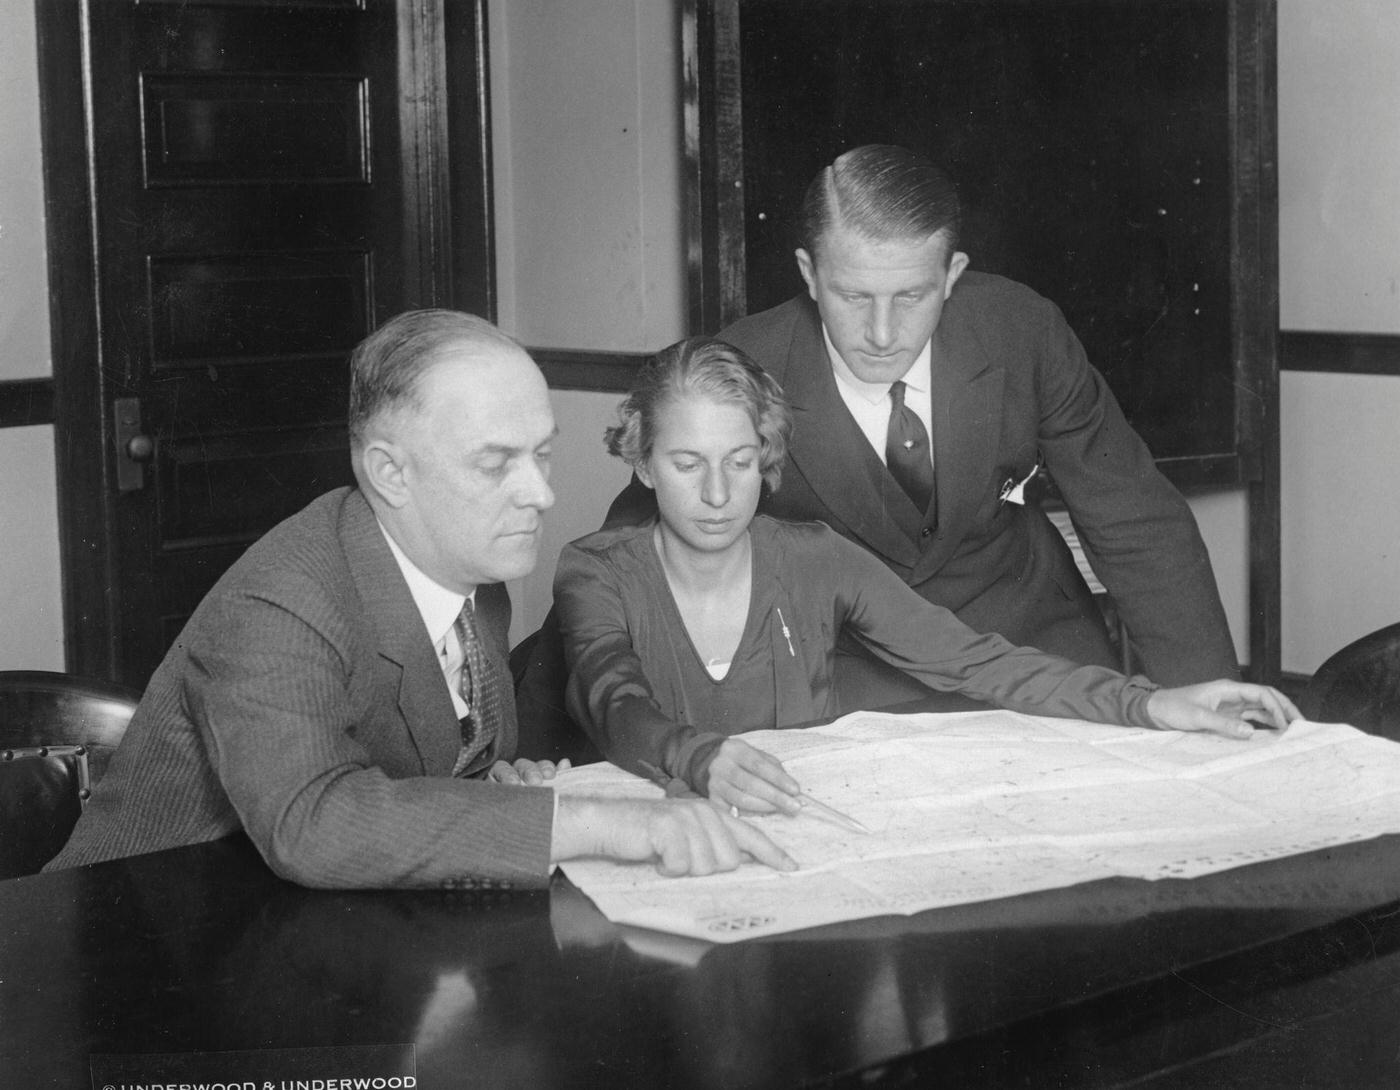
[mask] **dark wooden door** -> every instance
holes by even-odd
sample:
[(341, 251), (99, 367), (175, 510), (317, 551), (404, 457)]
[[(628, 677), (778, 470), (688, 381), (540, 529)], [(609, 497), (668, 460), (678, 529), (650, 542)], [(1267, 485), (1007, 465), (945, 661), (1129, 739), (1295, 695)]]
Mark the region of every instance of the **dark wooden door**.
[[(201, 597), (251, 541), (326, 489), (351, 482), (345, 426), (348, 350), (375, 325), (408, 306), (456, 305), (490, 314), (489, 275), (482, 274), (489, 260), (478, 65), (467, 66), (468, 84), (446, 82), (448, 42), (475, 53), (482, 30), (473, 4), (444, 5), (408, 0), (224, 0), (218, 3), (104, 0), (76, 11), (80, 57), (90, 73), (84, 111), (92, 247), (91, 301), (91, 352), (55, 361), (60, 423), (102, 469), (60, 463), (67, 561), (87, 596), (69, 595), (70, 667), (142, 685)], [(481, 224), (453, 235), (452, 198), (461, 218)], [(65, 197), (49, 163), (50, 204)], [(46, 106), (55, 96), (57, 74), (45, 73)], [(100, 586), (86, 569), (90, 556), (101, 561)], [(454, 136), (465, 144), (455, 165), (449, 152)], [(45, 63), (55, 57), (52, 22)], [(56, 330), (74, 307), (55, 313)], [(477, 185), (463, 185), (475, 162)], [(64, 400), (80, 411), (64, 418)]]

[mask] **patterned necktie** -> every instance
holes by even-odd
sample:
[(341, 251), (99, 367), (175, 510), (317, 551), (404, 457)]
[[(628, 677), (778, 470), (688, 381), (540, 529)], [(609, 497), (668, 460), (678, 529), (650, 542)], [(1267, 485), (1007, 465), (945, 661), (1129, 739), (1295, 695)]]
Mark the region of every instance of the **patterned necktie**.
[(927, 433), (917, 414), (905, 405), (905, 384), (902, 380), (893, 382), (890, 389), (892, 407), (887, 431), (886, 458), (888, 470), (921, 512), (927, 512), (934, 487), (934, 475)]
[(500, 722), (502, 693), (499, 675), (494, 663), (485, 652), (477, 628), (471, 599), (466, 599), (453, 627), (463, 653), (463, 659), (458, 681), (458, 691), (469, 710), (461, 721), (462, 745), (452, 774), (459, 777), (468, 767), (497, 737)]

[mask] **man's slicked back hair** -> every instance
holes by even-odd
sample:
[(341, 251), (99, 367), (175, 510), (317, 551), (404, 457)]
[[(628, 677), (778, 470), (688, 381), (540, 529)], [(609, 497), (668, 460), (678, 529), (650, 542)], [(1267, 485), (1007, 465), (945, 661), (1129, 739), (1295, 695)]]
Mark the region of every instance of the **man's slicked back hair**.
[(351, 377), (348, 422), (352, 450), (363, 447), (369, 423), (378, 415), (408, 408), (420, 411), (424, 408), (418, 396), (423, 373), (449, 350), (488, 351), (506, 348), (522, 351), (518, 343), (484, 319), (467, 313), (444, 309), (424, 309), (400, 313), (373, 332), (354, 349), (350, 359)]
[(961, 210), (957, 191), (950, 177), (929, 159), (898, 145), (871, 144), (849, 150), (817, 174), (806, 190), (798, 224), (799, 244), (817, 261), (821, 241), (832, 227), (838, 225), (874, 241), (924, 240), (938, 231), (943, 234), (949, 259), (958, 247), (961, 227)]

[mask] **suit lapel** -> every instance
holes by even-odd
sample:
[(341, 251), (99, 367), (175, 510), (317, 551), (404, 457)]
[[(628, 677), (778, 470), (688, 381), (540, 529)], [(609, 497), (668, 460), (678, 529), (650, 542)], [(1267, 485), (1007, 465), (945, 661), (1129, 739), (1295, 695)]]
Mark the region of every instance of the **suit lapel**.
[(934, 428), (933, 438), (938, 524), (928, 550), (921, 556), (915, 571), (915, 581), (928, 577), (944, 565), (967, 533), (970, 518), (989, 486), (988, 467), (993, 465), (1001, 428), (1004, 370), (986, 354), (977, 338), (958, 321), (956, 309), (948, 308), (935, 332), (932, 348), (931, 387)]
[(460, 746), (460, 728), (436, 655), (421, 616), (368, 503), (358, 491), (347, 499), (341, 522), (342, 541), (357, 590), (375, 634), (381, 666), (398, 674), (397, 705), (408, 733), (417, 748), (425, 773), (444, 774), (451, 770)]
[(777, 376), (794, 412), (794, 430), (788, 458), (831, 512), (871, 549), (904, 566), (913, 566), (919, 559), (918, 543), (922, 516), (888, 472), (842, 401), (831, 369), (815, 305), (805, 305), (794, 329), (782, 375)]

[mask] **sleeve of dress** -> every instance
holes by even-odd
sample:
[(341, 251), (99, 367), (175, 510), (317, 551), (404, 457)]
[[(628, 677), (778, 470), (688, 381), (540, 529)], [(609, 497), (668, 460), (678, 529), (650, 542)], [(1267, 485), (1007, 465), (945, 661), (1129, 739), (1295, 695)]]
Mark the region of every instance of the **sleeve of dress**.
[(1091, 366), (1080, 342), (1054, 305), (1043, 300), (1046, 314), (1036, 373), (1042, 415), (1038, 426), (1041, 450), (1097, 574), (1112, 595), (1131, 633), (1147, 674), (1165, 685), (1179, 685), (1239, 675), (1236, 654), (1207, 551), (1188, 503), (1157, 468), (1150, 450), (1128, 423), (1101, 374)]
[(624, 586), (617, 567), (593, 552), (570, 545), (561, 552), (554, 583), (554, 599), (559, 618), (567, 669), (566, 708), (608, 760), (640, 776), (656, 779), (655, 769), (689, 784), (692, 789), (703, 794), (707, 788), (709, 763), (725, 735), (700, 730), (669, 717), (659, 705), (634, 644), (623, 595), (643, 593), (636, 579)]
[(877, 656), (937, 691), (956, 692), (1022, 713), (1153, 728), (1154, 724), (1146, 711), (1147, 699), (1157, 686), (1143, 677), (1128, 677), (1106, 668), (1080, 664), (1027, 647), (1018, 647), (996, 634), (980, 634), (961, 622), (950, 610), (926, 601), (866, 551), (833, 533), (825, 537), (821, 565), (838, 587), (838, 609), (846, 630)]

